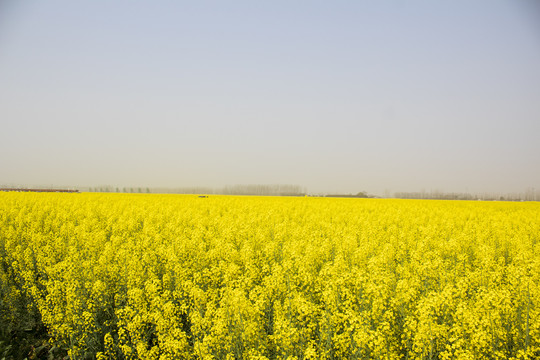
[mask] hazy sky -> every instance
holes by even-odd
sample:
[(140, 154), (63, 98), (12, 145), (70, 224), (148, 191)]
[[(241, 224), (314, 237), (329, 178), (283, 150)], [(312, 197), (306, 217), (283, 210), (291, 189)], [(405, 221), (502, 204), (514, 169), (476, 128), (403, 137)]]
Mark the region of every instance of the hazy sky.
[(0, 0), (0, 184), (41, 184), (83, 186), (220, 186), (232, 184), (298, 184), (313, 192), (357, 192), (363, 190), (373, 193), (426, 190), (515, 192), (540, 185), (540, 8), (535, 0), (433, 1), (183, 1), (36, 1)]

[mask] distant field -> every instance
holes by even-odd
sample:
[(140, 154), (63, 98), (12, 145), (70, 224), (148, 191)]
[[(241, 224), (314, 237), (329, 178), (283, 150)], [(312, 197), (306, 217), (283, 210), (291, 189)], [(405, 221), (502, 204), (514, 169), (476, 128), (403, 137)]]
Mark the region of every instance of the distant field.
[(108, 194), (0, 193), (0, 322), (6, 325), (0, 336), (8, 338), (16, 333), (44, 325), (54, 345), (68, 352), (71, 358), (128, 359), (475, 359), (540, 359), (540, 203), (534, 203), (215, 196), (202, 198), (192, 195)]

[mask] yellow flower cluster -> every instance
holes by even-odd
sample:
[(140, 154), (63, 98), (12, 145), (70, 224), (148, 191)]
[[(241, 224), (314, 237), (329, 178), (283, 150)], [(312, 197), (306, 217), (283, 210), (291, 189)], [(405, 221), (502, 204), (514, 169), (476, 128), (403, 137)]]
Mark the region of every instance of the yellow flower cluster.
[(207, 198), (186, 195), (0, 193), (0, 321), (8, 332), (21, 324), (42, 321), (56, 345), (68, 351), (70, 358), (125, 359), (532, 359), (540, 358), (540, 203), (526, 203), (212, 196)]

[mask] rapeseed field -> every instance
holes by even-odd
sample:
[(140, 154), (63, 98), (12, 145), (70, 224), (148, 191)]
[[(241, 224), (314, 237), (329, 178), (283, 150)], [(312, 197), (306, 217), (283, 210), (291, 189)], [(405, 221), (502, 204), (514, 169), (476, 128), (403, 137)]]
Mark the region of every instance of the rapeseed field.
[(212, 196), (205, 198), (187, 195), (0, 193), (0, 320), (4, 336), (23, 327), (44, 326), (53, 345), (66, 351), (71, 359), (95, 358), (104, 359), (540, 359), (540, 203), (529, 203), (263, 197)]

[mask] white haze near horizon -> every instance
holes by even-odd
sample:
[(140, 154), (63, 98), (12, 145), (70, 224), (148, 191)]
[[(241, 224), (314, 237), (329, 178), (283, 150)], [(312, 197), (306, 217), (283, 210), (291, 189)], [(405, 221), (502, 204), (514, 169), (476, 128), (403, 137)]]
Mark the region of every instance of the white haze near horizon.
[(298, 184), (311, 192), (372, 193), (431, 190), (454, 192), (517, 192), (540, 187), (540, 11), (535, 1), (312, 1), (195, 1), (4, 1), (0, 2), (0, 184), (35, 184), (76, 186), (219, 187), (232, 184)]

